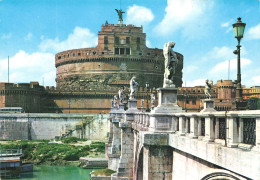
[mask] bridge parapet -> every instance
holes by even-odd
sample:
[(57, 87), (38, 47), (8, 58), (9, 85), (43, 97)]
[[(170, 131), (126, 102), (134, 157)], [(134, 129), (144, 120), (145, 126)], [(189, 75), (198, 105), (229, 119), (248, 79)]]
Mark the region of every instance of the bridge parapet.
[[(251, 110), (249, 111), (239, 111), (219, 112), (221, 111), (206, 113), (202, 112), (194, 113), (190, 113), (160, 114), (159, 113), (155, 114), (140, 112), (136, 113), (132, 124), (132, 128), (138, 131), (160, 132), (167, 133), (174, 133), (178, 134), (182, 136), (188, 136), (191, 138), (198, 138), (205, 141), (212, 142), (216, 140), (223, 140), (225, 144), (229, 147), (237, 147), (241, 143), (250, 145), (260, 147), (260, 110)], [(161, 118), (152, 118), (155, 116), (159, 117)]]
[[(250, 178), (257, 179), (260, 175), (260, 110), (219, 112), (215, 111), (203, 111), (196, 113), (179, 112), (171, 113), (172, 112), (165, 113), (153, 112), (149, 113), (132, 109), (125, 111), (118, 109), (111, 112), (112, 134), (111, 132), (112, 140), (110, 155), (110, 162), (114, 162), (114, 168), (118, 172), (110, 177), (113, 179), (123, 179), (127, 177), (130, 179), (161, 179), (165, 176), (165, 179), (201, 179), (211, 173), (222, 173), (242, 179)], [(187, 173), (184, 169), (192, 169)], [(181, 169), (178, 166), (185, 167)], [(193, 168), (194, 164), (196, 168)]]

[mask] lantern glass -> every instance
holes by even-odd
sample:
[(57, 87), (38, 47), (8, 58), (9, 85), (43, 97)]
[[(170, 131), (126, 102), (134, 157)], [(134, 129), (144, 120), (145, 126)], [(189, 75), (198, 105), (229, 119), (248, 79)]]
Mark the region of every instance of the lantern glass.
[(242, 23), (241, 18), (238, 18), (238, 21), (234, 24), (233, 25), (235, 36), (235, 38), (240, 38), (238, 39), (243, 38), (244, 31), (246, 24), (244, 23)]

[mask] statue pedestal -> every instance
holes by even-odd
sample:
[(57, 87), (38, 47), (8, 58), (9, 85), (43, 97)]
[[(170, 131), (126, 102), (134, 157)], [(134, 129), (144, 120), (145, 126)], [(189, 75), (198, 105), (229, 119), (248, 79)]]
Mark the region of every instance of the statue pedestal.
[(154, 108), (151, 112), (152, 113), (172, 113), (183, 112), (182, 108), (177, 105), (177, 92), (178, 88), (158, 88), (158, 106)]
[(214, 100), (210, 99), (205, 99), (204, 102), (204, 109), (200, 112), (215, 112), (216, 110), (214, 108)]
[(127, 109), (126, 113), (133, 113), (138, 112), (137, 105), (137, 100), (134, 98), (130, 99), (128, 101), (128, 111)]
[(125, 104), (126, 103), (120, 103), (119, 106), (119, 110), (124, 110)]
[(173, 128), (174, 126), (172, 118), (173, 113), (179, 113), (184, 112), (181, 107), (180, 108), (177, 104), (177, 88), (159, 88), (158, 91), (158, 106), (153, 109), (149, 115), (150, 116), (149, 127), (149, 131), (152, 132), (173, 132)]

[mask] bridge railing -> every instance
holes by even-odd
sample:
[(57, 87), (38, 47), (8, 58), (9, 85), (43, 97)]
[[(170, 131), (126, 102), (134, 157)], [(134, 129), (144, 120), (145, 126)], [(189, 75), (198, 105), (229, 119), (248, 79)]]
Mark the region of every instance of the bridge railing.
[(251, 110), (249, 111), (224, 111), (220, 112), (220, 111), (208, 113), (203, 112), (195, 113), (181, 113), (157, 114), (141, 112), (135, 114), (134, 121), (135, 126), (134, 127), (135, 129), (143, 131), (158, 132), (164, 132), (175, 133), (181, 136), (187, 136), (191, 138), (196, 138), (205, 140), (210, 142), (213, 141), (217, 141), (230, 147), (236, 147), (240, 144), (255, 146), (260, 146), (260, 110)]

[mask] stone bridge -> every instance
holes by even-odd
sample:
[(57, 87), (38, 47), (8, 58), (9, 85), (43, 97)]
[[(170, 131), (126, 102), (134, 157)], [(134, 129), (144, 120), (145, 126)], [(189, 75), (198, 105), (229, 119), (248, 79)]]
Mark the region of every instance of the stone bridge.
[(172, 179), (182, 180), (233, 179), (260, 179), (260, 110), (248, 111), (236, 111), (222, 112), (214, 110), (214, 100), (205, 100), (204, 108), (201, 112), (195, 113), (188, 113), (184, 112), (177, 106), (175, 92), (177, 91), (173, 89), (159, 89), (159, 105), (149, 113), (138, 110), (136, 100), (133, 99), (128, 101), (128, 110), (124, 112), (124, 105), (120, 103), (119, 108), (112, 108), (110, 114), (110, 136), (106, 148), (107, 156), (109, 160), (109, 168), (118, 171), (114, 174), (112, 174), (111, 179), (133, 179), (137, 180), (146, 179), (164, 180)]

